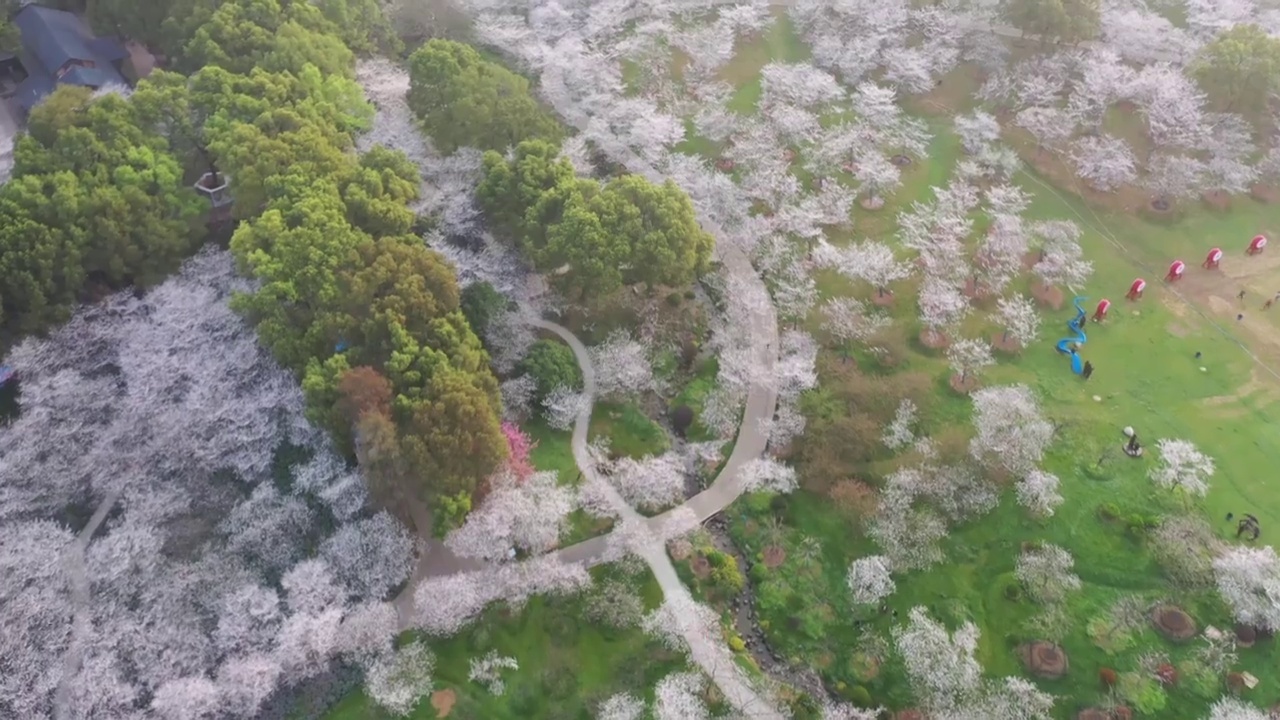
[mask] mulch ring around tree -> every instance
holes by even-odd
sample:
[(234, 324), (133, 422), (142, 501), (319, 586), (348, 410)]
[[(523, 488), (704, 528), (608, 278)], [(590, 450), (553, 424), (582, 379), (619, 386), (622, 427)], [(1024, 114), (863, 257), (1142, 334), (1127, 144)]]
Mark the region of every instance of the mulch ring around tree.
[(888, 307), (894, 305), (894, 295), (890, 292), (886, 292), (882, 293), (877, 290), (871, 299), (872, 304), (878, 307)]
[(957, 373), (951, 376), (949, 382), (951, 389), (960, 394), (967, 394), (978, 388), (978, 380), (976, 376), (971, 373), (964, 377)]
[(897, 711), (893, 716), (893, 720), (926, 720), (926, 715), (921, 711), (913, 708)]
[(1153, 609), (1150, 617), (1155, 628), (1168, 638), (1177, 641), (1187, 640), (1195, 636), (1197, 632), (1196, 623), (1190, 615), (1178, 607), (1170, 605), (1161, 605)]
[(1076, 720), (1111, 720), (1110, 714), (1105, 710), (1098, 708), (1087, 708), (1079, 712), (1076, 716)]
[(877, 196), (865, 197), (859, 199), (858, 203), (861, 208), (868, 211), (874, 211), (879, 210), (884, 207), (886, 201), (883, 197)]
[(431, 705), (435, 709), (437, 718), (445, 718), (451, 713), (452, 709), (456, 702), (456, 694), (454, 690), (450, 689), (445, 689), (434, 692), (431, 696)]
[(1273, 204), (1280, 203), (1280, 187), (1262, 184), (1256, 184), (1251, 187), (1250, 194), (1253, 199), (1268, 204)]
[(762, 552), (762, 561), (765, 567), (771, 569), (778, 567), (785, 561), (786, 553), (783, 548), (776, 546), (768, 546)]
[(1033, 283), (1031, 290), (1031, 294), (1038, 302), (1055, 310), (1059, 310), (1063, 307), (1064, 297), (1062, 291), (1055, 286), (1047, 286), (1042, 283)]
[(1212, 210), (1221, 212), (1229, 210), (1231, 206), (1231, 199), (1229, 194), (1221, 190), (1213, 190), (1202, 193), (1201, 199), (1205, 206)]
[(992, 347), (998, 351), (1010, 354), (1018, 354), (1022, 349), (1022, 344), (1013, 336), (1004, 332), (996, 332), (991, 339)]
[(913, 161), (910, 156), (903, 154), (896, 154), (890, 158), (890, 162), (897, 167), (904, 167), (910, 165)]
[(1257, 631), (1251, 626), (1241, 623), (1235, 625), (1234, 630), (1238, 646), (1247, 648), (1251, 647), (1255, 644), (1257, 637)]
[(1020, 646), (1018, 650), (1020, 658), (1029, 671), (1042, 678), (1051, 679), (1059, 678), (1066, 674), (1069, 667), (1068, 657), (1062, 648), (1052, 643), (1041, 641), (1037, 641)]
[(926, 328), (920, 331), (919, 338), (920, 344), (929, 349), (934, 350), (944, 349), (950, 345), (950, 340), (943, 332)]
[(701, 579), (705, 579), (711, 575), (712, 567), (708, 559), (704, 556), (700, 554), (694, 556), (690, 562), (690, 567), (695, 576)]

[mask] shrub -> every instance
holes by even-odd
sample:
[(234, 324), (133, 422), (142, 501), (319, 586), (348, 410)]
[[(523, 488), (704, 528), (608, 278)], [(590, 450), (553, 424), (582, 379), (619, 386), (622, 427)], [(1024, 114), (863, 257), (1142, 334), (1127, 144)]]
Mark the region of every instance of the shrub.
[(1155, 679), (1136, 672), (1128, 672), (1120, 675), (1115, 689), (1119, 695), (1141, 715), (1154, 715), (1162, 711), (1167, 703), (1167, 696), (1165, 692)]
[(475, 333), (483, 340), (492, 321), (505, 311), (508, 303), (506, 298), (501, 294), (489, 283), (485, 281), (479, 281), (471, 284), (462, 290), (460, 297), (460, 308)]
[(716, 568), (712, 571), (711, 578), (714, 584), (726, 591), (737, 595), (745, 586), (745, 582), (735, 558), (721, 554), (726, 560), (724, 565)]
[(528, 354), (520, 364), (521, 371), (530, 375), (536, 384), (536, 398), (540, 402), (556, 388), (561, 387), (577, 390), (582, 387), (582, 373), (572, 350), (564, 344), (549, 340), (539, 340), (532, 345)]
[(1115, 685), (1118, 679), (1116, 671), (1110, 668), (1104, 667), (1099, 672), (1099, 679), (1104, 688), (1109, 689)]
[(1105, 520), (1114, 520), (1121, 517), (1121, 512), (1118, 506), (1112, 502), (1107, 502), (1098, 505), (1097, 512), (1100, 517)]
[(666, 297), (667, 304), (672, 307), (678, 307), (682, 301), (682, 295), (678, 292), (671, 292)]
[(871, 707), (873, 703), (870, 693), (867, 688), (861, 685), (854, 685), (848, 694), (849, 700), (854, 704), (860, 707)]
[(728, 644), (732, 651), (737, 652), (743, 652), (746, 648), (745, 641), (739, 636), (735, 634), (729, 638)]
[(1006, 599), (1015, 602), (1017, 602), (1021, 600), (1023, 596), (1023, 590), (1019, 582), (1015, 580), (1007, 583), (1003, 591), (1003, 594)]
[(717, 550), (712, 550), (707, 555), (708, 563), (714, 568), (723, 568), (732, 558), (726, 554)]
[(687, 405), (680, 405), (672, 410), (671, 417), (672, 428), (678, 437), (684, 437), (693, 423), (695, 418), (695, 411)]

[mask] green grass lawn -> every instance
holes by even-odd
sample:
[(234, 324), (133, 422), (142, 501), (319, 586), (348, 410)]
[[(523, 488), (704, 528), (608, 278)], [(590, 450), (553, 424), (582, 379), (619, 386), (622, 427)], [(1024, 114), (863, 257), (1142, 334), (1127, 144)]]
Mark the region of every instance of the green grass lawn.
[(647, 455), (657, 455), (665, 452), (669, 444), (665, 430), (650, 418), (634, 403), (597, 402), (592, 414), (589, 438), (593, 441), (601, 436), (607, 438), (611, 452), (616, 455), (639, 459)]
[[(1229, 263), (1239, 263), (1248, 237), (1280, 225), (1274, 211), (1243, 198), (1226, 215), (1188, 207), (1181, 222), (1170, 226), (1089, 208), (1066, 188), (1056, 189), (1026, 171), (1014, 180), (1034, 195), (1027, 219), (1072, 218), (1087, 230), (1082, 244), (1096, 271), (1084, 289), (1089, 313), (1102, 296), (1114, 302), (1108, 323), (1085, 326), (1089, 339), (1081, 354), (1098, 368), (1088, 383), (1071, 374), (1068, 361), (1052, 349), (1073, 314), (1070, 291), (1063, 309), (1045, 312), (1041, 339), (1016, 357), (1005, 357), (983, 377), (986, 384), (1027, 383), (1038, 393), (1044, 413), (1060, 428), (1043, 466), (1060, 477), (1065, 501), (1050, 520), (1033, 520), (1006, 491), (996, 511), (957, 530), (946, 542), (946, 562), (900, 578), (886, 615), (853, 608), (845, 578), (849, 562), (879, 550), (826, 496), (800, 491), (778, 507), (762, 499), (744, 498), (731, 508), (733, 534), (758, 563), (765, 546), (783, 547), (788, 558), (775, 570), (758, 565), (751, 578), (767, 633), (782, 654), (814, 667), (846, 696), (863, 684), (877, 701), (901, 708), (914, 702), (901, 667), (890, 657), (882, 668), (867, 668), (868, 627), (884, 642), (912, 606), (924, 606), (951, 626), (971, 620), (983, 631), (979, 656), (989, 675), (1025, 674), (1016, 653), (1018, 645), (1046, 633), (1028, 623), (1041, 609), (1025, 597), (1010, 601), (1005, 592), (1016, 580), (1012, 569), (1024, 542), (1052, 542), (1070, 550), (1085, 586), (1064, 605), (1069, 624), (1060, 638), (1072, 665), (1065, 680), (1036, 682), (1059, 697), (1058, 715), (1065, 718), (1102, 699), (1098, 670), (1132, 671), (1143, 653), (1165, 652), (1175, 665), (1192, 656), (1194, 645), (1174, 645), (1146, 626), (1124, 650), (1109, 655), (1088, 636), (1087, 625), (1122, 595), (1176, 602), (1203, 625), (1231, 628), (1230, 614), (1213, 591), (1174, 590), (1152, 557), (1146, 536), (1098, 513), (1105, 503), (1127, 516), (1202, 513), (1223, 539), (1234, 542), (1225, 513), (1254, 513), (1266, 528), (1280, 524), (1280, 508), (1268, 469), (1280, 440), (1275, 386), (1232, 398), (1255, 375), (1255, 365), (1228, 323), (1160, 287), (1168, 262), (1182, 258), (1193, 274), (1210, 246), (1223, 246)], [(875, 214), (855, 208), (853, 228), (828, 234), (837, 245), (868, 237), (892, 243), (897, 211), (930, 196), (929, 186), (945, 184), (961, 151), (946, 118), (937, 118), (928, 160), (905, 170), (903, 187)], [(1165, 437), (1189, 439), (1215, 458), (1218, 467), (1208, 498), (1192, 507), (1153, 486), (1146, 474), (1156, 461), (1154, 440)], [(781, 21), (762, 40), (742, 50), (732, 66), (738, 92), (730, 106), (743, 113), (753, 112), (759, 89), (758, 76), (747, 73), (774, 58), (804, 57), (777, 39), (793, 32)], [(939, 353), (924, 354), (916, 347), (899, 370), (924, 371), (936, 377), (937, 396), (923, 423), (930, 432), (967, 425), (970, 404), (945, 387), (950, 373)], [(1262, 707), (1280, 700), (1280, 684), (1272, 670), (1280, 656), (1272, 642), (1242, 650), (1236, 669), (1250, 671), (1263, 681), (1245, 697)], [(1202, 717), (1210, 700), (1225, 691), (1225, 686), (1197, 687), (1185, 682), (1165, 693), (1164, 705), (1147, 716), (1178, 720)], [(870, 291), (829, 272), (818, 276), (820, 295), (869, 297)], [(917, 327), (912, 282), (903, 282), (893, 314), (913, 338)], [(1119, 453), (1125, 425), (1135, 426), (1151, 452), (1136, 462)], [(964, 324), (964, 334), (983, 338), (999, 330), (981, 311)], [(1148, 280), (1147, 296), (1134, 305), (1122, 299), (1129, 284), (1138, 275)], [(1258, 278), (1247, 284), (1256, 305), (1275, 291)], [(1233, 298), (1237, 289), (1229, 286), (1219, 294)], [(1026, 277), (1014, 289), (1030, 288)]]
[[(457, 701), (448, 717), (464, 720), (590, 720), (600, 702), (616, 692), (629, 691), (641, 697), (651, 698), (653, 685), (665, 674), (686, 668), (684, 658), (665, 649), (636, 629), (615, 631), (582, 621), (584, 602), (581, 598), (532, 598), (522, 610), (514, 611), (500, 604), (490, 608), (478, 622), (454, 637), (429, 641), (436, 658), (435, 690), (453, 690)], [(491, 650), (516, 659), (520, 669), (504, 672), (505, 694), (494, 697), (485, 687), (468, 681), (470, 660), (484, 655)], [(326, 720), (388, 720), (392, 719), (360, 690), (348, 696), (330, 711)], [(659, 605), (662, 593), (647, 570), (640, 587), (647, 609)], [(430, 702), (423, 700), (409, 717), (415, 720), (426, 720), (438, 717)], [(612, 571), (596, 570), (601, 576)]]

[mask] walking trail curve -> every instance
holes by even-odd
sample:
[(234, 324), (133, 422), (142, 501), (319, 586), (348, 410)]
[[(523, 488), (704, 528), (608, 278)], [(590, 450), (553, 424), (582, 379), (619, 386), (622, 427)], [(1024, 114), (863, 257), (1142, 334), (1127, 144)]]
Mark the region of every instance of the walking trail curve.
[[(555, 333), (572, 349), (582, 370), (585, 394), (588, 398), (575, 419), (571, 444), (574, 459), (587, 481), (597, 483), (619, 515), (619, 525), (648, 521), (653, 540), (632, 548), (649, 565), (671, 608), (689, 608), (694, 601), (680, 579), (660, 539), (663, 535), (655, 523), (661, 522), (663, 516), (644, 520), (608, 482), (597, 478), (597, 469), (588, 452), (587, 437), (596, 390), (594, 369), (586, 348), (580, 340), (564, 327), (544, 320), (532, 319), (531, 325)], [(690, 658), (711, 678), (731, 705), (745, 718), (765, 720), (782, 720), (783, 716), (753, 688), (742, 669), (736, 664), (730, 651), (701, 627), (693, 613), (681, 613), (676, 618), (689, 649)], [(713, 509), (708, 515), (720, 509), (741, 492), (731, 481), (736, 475), (730, 468), (732, 457), (719, 477), (730, 481), (711, 488), (688, 502), (703, 520), (706, 516), (695, 502), (698, 497), (708, 496), (700, 506)], [(563, 561), (591, 564), (599, 561), (605, 548), (604, 544), (594, 547), (595, 539), (572, 547), (560, 554)], [(739, 458), (735, 468), (760, 453), (745, 457), (737, 451), (743, 444), (740, 439), (733, 455)], [(581, 559), (568, 556), (568, 552), (589, 545), (593, 545)], [(759, 423), (744, 423), (740, 437), (750, 428), (758, 428)]]

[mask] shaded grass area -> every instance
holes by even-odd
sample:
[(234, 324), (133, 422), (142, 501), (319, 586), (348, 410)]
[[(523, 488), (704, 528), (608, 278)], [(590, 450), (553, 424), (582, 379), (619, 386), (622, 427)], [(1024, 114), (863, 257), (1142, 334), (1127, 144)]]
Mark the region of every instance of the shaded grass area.
[(693, 376), (670, 403), (671, 410), (685, 405), (694, 411), (694, 423), (686, 430), (686, 439), (696, 442), (715, 440), (716, 436), (702, 424), (701, 419), (707, 397), (715, 387), (719, 366), (717, 358), (711, 357), (700, 362), (696, 368)]
[[(490, 608), (476, 624), (452, 638), (429, 641), (436, 658), (435, 690), (453, 690), (457, 701), (448, 717), (464, 720), (593, 719), (599, 703), (614, 693), (626, 691), (651, 700), (653, 685), (667, 673), (684, 669), (686, 661), (635, 629), (613, 630), (583, 621), (585, 599), (533, 597), (519, 612), (501, 604)], [(468, 680), (470, 661), (492, 650), (518, 660), (519, 670), (504, 671), (505, 693), (495, 697), (484, 687)], [(392, 720), (361, 691), (349, 695), (329, 712), (326, 720)], [(647, 608), (657, 607), (662, 596), (655, 580), (646, 571), (640, 589)], [(408, 716), (416, 720), (426, 720), (439, 717), (426, 699)], [(615, 571), (600, 568), (594, 572), (599, 581)]]
[(639, 459), (647, 455), (657, 455), (665, 452), (669, 444), (665, 430), (650, 418), (634, 403), (606, 402), (596, 402), (592, 416), (589, 437), (592, 442), (601, 437), (607, 438), (611, 454)]

